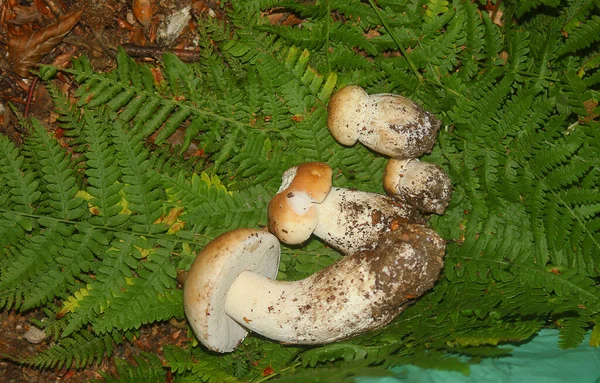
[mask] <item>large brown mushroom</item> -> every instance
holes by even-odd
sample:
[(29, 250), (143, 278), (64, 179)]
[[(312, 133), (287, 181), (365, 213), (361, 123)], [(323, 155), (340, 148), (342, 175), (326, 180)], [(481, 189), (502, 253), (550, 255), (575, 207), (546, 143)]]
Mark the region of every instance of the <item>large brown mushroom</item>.
[(213, 241), (198, 255), (191, 268), (184, 289), (184, 303), (186, 315), (198, 339), (210, 350), (221, 352), (232, 352), (244, 338), (249, 330), (278, 341), (293, 344), (323, 344), (347, 338), (386, 325), (405, 309), (407, 305), (434, 285), (442, 268), (445, 243), (434, 231), (424, 225), (402, 225), (395, 231), (383, 234), (373, 249), (360, 251), (341, 260), (303, 280), (288, 282), (274, 280), (280, 251), (277, 239), (267, 232), (251, 229), (240, 229), (224, 234)]

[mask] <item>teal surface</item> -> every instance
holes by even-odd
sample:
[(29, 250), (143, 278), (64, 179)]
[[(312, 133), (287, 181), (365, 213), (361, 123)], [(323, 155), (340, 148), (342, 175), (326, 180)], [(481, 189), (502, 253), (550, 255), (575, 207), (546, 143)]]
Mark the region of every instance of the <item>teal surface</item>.
[(356, 378), (357, 383), (404, 383), (408, 382), (429, 383), (473, 383), (477, 382), (494, 383), (542, 383), (568, 382), (579, 383), (600, 383), (600, 349), (589, 346), (589, 333), (582, 345), (575, 349), (563, 350), (558, 348), (558, 331), (552, 330), (542, 330), (540, 334), (527, 343), (513, 348), (512, 356), (500, 358), (485, 359), (481, 364), (472, 365), (470, 377), (460, 373), (430, 369), (424, 369), (413, 366), (402, 366), (392, 369), (396, 377), (378, 378)]

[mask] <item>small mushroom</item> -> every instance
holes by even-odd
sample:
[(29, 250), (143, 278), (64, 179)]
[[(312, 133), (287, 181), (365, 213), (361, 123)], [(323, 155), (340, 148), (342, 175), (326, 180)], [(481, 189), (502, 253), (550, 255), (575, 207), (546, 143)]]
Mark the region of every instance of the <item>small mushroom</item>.
[(288, 170), (284, 173), (282, 185), (275, 197), (268, 203), (269, 230), (286, 244), (299, 244), (305, 242), (312, 233), (345, 254), (350, 254), (373, 245), (376, 239), (383, 233), (395, 229), (402, 223), (424, 223), (423, 217), (416, 208), (384, 195), (361, 191), (331, 187), (331, 168), (325, 163), (312, 162), (303, 164)]
[(348, 146), (354, 145), (357, 140), (369, 148), (381, 154), (400, 159), (415, 158), (431, 151), (441, 124), (434, 116), (407, 98), (393, 94), (379, 94), (369, 95), (359, 86), (353, 85), (342, 88), (331, 97), (328, 106), (328, 116), (327, 125), (332, 135), (340, 144)]
[[(289, 169), (282, 175), (282, 183), (276, 195), (269, 203), (269, 217), (274, 210), (276, 206), (285, 206), (286, 210), (279, 215), (277, 221), (270, 220), (277, 230), (272, 230), (279, 239), (288, 244), (299, 244), (307, 240), (314, 231), (318, 222), (318, 211), (316, 205), (322, 203), (329, 193), (332, 186), (332, 169), (326, 163), (314, 162), (308, 162)], [(282, 226), (276, 224), (280, 219), (293, 221), (293, 225)]]
[(402, 201), (415, 206), (424, 212), (431, 213), (443, 214), (450, 200), (452, 189), (451, 182), (446, 172), (440, 167), (434, 164), (420, 161), (416, 159), (400, 160), (394, 159), (390, 159), (387, 165), (384, 173), (383, 182), (384, 189), (389, 195)]
[(222, 235), (209, 244), (197, 257), (190, 270), (184, 291), (184, 304), (187, 317), (198, 339), (209, 349), (219, 352), (232, 352), (244, 338), (248, 330), (277, 341), (293, 344), (323, 344), (351, 337), (386, 325), (404, 310), (412, 301), (434, 285), (442, 268), (445, 243), (432, 229), (422, 225), (401, 225), (398, 230), (384, 234), (373, 249), (360, 251), (343, 259), (303, 280), (290, 282), (272, 280), (280, 251), (276, 237), (268, 233), (251, 229), (241, 229)]

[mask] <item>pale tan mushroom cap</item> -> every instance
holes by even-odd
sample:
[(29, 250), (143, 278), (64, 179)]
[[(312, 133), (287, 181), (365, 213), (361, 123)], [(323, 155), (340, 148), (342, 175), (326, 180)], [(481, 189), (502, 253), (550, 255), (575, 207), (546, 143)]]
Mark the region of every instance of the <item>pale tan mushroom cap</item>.
[(400, 160), (394, 159), (390, 159), (384, 172), (383, 183), (384, 188), (388, 195), (415, 206), (421, 210), (430, 213), (442, 214), (445, 210), (451, 197), (452, 189), (451, 182), (445, 171), (440, 167), (434, 164), (420, 161), (416, 159)]
[(277, 238), (268, 232), (254, 229), (238, 229), (222, 235), (213, 240), (198, 254), (189, 271), (184, 287), (184, 308), (188, 321), (199, 341), (212, 351), (221, 352), (229, 352), (234, 350), (243, 340), (249, 331), (239, 324), (225, 313), (225, 303), (230, 287), (242, 271), (250, 271), (268, 278), (275, 278), (277, 274), (280, 256), (280, 246)]
[(317, 211), (315, 204), (321, 203), (327, 196), (331, 188), (332, 169), (327, 164), (318, 162), (309, 162), (290, 169), (283, 174), (281, 188), (268, 205), (269, 229), (278, 239), (287, 244), (299, 244), (307, 240), (316, 228), (318, 221)]
[(368, 106), (368, 95), (360, 86), (352, 85), (341, 89), (331, 96), (328, 106), (328, 116), (327, 125), (332, 135), (340, 144), (348, 146), (355, 144), (359, 136), (361, 130), (365, 128), (365, 118)]

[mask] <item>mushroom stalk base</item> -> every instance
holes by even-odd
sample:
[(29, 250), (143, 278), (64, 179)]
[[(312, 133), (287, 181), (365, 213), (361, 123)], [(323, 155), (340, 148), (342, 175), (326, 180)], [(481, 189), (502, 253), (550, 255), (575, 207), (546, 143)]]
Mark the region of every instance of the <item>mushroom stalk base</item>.
[(444, 241), (432, 230), (422, 225), (408, 225), (396, 231), (384, 234), (374, 249), (357, 252), (303, 280), (294, 282), (284, 282), (272, 280), (247, 271), (241, 273), (232, 284), (225, 302), (225, 313), (243, 326), (268, 338), (287, 343), (298, 344), (323, 344), (351, 337), (363, 332), (384, 326), (396, 317), (411, 300), (421, 295), (435, 283), (443, 265)]

